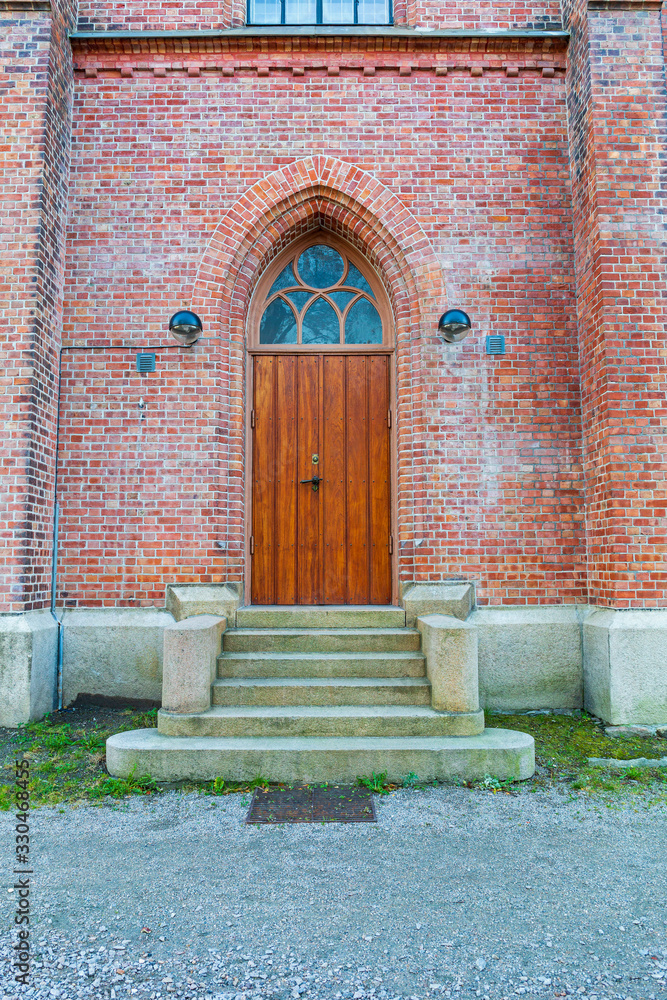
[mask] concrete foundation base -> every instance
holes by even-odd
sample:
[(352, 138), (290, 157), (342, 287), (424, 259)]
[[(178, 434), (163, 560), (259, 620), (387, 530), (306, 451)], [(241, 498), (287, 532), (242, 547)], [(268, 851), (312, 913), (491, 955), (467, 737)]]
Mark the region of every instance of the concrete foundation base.
[(489, 774), (500, 779), (528, 779), (534, 772), (534, 742), (532, 736), (511, 730), (487, 729), (480, 736), (439, 738), (220, 738), (165, 736), (152, 729), (120, 733), (107, 739), (107, 768), (112, 775), (126, 778), (134, 768), (136, 775), (149, 774), (158, 781), (211, 780), (219, 776), (226, 780), (245, 781), (260, 775), (272, 781), (355, 781), (358, 776), (385, 772), (389, 781), (399, 781), (412, 772), (423, 780), (447, 779), (478, 780)]
[(161, 701), (162, 690), (163, 632), (174, 620), (171, 614), (155, 609), (109, 609), (91, 610), (77, 609), (64, 612), (63, 703), (66, 707), (75, 701), (78, 695), (84, 695)]
[(14, 728), (33, 719), (40, 719), (55, 708), (57, 701), (56, 683), (57, 665), (58, 625), (48, 610), (0, 616), (0, 726)]
[(667, 610), (616, 610), (598, 609), (587, 618), (584, 625), (585, 708), (592, 714), (613, 725), (634, 724), (667, 724)]
[(478, 634), (478, 649), (480, 704), (487, 711), (511, 711), (579, 709), (583, 706), (582, 622), (591, 611), (589, 607), (572, 605), (547, 607), (486, 607), (475, 610), (467, 620), (467, 624), (475, 626)]

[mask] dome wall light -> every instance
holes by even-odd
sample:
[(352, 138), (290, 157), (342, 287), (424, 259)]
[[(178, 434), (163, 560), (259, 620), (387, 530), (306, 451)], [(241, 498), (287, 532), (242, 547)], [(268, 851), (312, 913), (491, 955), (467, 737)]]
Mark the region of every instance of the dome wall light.
[(468, 315), (464, 311), (457, 309), (450, 309), (440, 317), (438, 328), (438, 332), (444, 339), (447, 343), (457, 343), (464, 339), (471, 329), (471, 321)]
[(182, 346), (191, 346), (198, 340), (202, 333), (203, 329), (202, 323), (200, 319), (195, 313), (188, 310), (182, 310), (172, 315), (169, 321), (169, 331)]

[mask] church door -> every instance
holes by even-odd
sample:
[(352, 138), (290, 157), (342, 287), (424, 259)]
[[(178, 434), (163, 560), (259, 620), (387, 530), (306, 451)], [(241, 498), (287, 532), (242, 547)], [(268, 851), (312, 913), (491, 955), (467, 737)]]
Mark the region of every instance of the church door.
[(387, 604), (391, 602), (390, 433), (390, 356), (354, 354), (284, 354), (255, 356), (252, 424), (252, 602), (256, 604)]

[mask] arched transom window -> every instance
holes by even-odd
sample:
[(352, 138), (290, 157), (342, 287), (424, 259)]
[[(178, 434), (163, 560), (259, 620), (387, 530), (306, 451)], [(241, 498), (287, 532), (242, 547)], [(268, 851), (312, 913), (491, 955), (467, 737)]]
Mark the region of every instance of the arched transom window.
[(279, 260), (277, 275), (274, 269), (267, 279), (272, 282), (266, 292), (266, 281), (259, 288), (257, 344), (261, 347), (318, 346), (340, 347), (385, 344), (389, 339), (387, 308), (378, 299), (378, 285), (369, 272), (366, 276), (342, 248), (319, 241), (306, 246), (302, 244), (290, 255)]

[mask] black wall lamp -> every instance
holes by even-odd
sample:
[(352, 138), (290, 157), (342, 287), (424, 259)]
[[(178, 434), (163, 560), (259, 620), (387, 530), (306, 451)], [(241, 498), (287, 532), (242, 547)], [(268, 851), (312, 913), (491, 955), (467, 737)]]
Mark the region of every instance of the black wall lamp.
[(457, 309), (450, 309), (440, 317), (438, 328), (438, 333), (443, 337), (446, 342), (451, 343), (461, 342), (471, 330), (471, 321), (468, 315), (464, 311)]
[(203, 329), (201, 320), (195, 313), (188, 310), (181, 310), (173, 315), (170, 319), (169, 324), (169, 330), (178, 342), (184, 346), (191, 346), (198, 340), (202, 333)]

